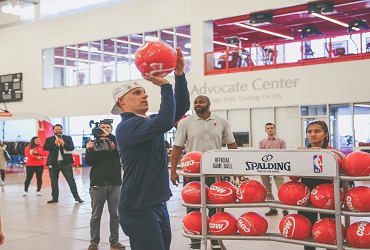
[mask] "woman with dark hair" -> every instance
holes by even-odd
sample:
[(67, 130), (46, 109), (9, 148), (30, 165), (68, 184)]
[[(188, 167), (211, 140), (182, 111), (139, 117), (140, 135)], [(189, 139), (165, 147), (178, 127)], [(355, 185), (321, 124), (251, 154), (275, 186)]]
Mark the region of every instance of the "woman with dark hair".
[[(307, 147), (303, 147), (299, 149), (334, 149), (329, 146), (329, 133), (327, 124), (322, 120), (316, 120), (309, 123), (306, 129), (306, 132), (309, 143)], [(311, 191), (317, 186), (321, 184), (328, 183), (332, 183), (332, 179), (325, 179), (305, 178), (301, 178), (301, 182), (307, 186)], [(309, 219), (313, 225), (318, 219), (318, 213), (314, 212), (298, 211), (298, 215), (299, 214), (303, 215)], [(334, 215), (330, 214), (326, 214), (320, 213), (320, 219), (325, 218), (334, 218)], [(305, 246), (304, 249), (307, 250), (315, 250), (315, 247)]]
[(30, 143), (25, 149), (25, 156), (27, 157), (26, 166), (26, 170), (27, 176), (25, 182), (25, 187), (24, 191), (23, 196), (27, 196), (30, 183), (33, 177), (34, 173), (36, 173), (37, 183), (37, 195), (41, 197), (42, 176), (45, 163), (45, 158), (48, 154), (44, 150), (41, 144), (41, 141), (39, 137), (36, 136), (31, 139)]

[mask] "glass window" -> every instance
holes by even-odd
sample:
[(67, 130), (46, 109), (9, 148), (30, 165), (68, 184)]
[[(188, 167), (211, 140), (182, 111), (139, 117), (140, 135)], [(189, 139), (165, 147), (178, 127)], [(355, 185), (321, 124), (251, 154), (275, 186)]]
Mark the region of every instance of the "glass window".
[(115, 39), (116, 41), (117, 65), (117, 81), (122, 81), (129, 80), (129, 60), (130, 56), (129, 51), (129, 45), (128, 36), (122, 36), (124, 37), (119, 37)]
[(55, 87), (59, 87), (64, 86), (65, 78), (65, 60), (64, 47), (57, 47), (59, 48), (54, 48), (54, 85)]
[(115, 52), (114, 39), (104, 39), (103, 42), (103, 82), (107, 82), (116, 81), (116, 63)]
[(326, 105), (311, 105), (309, 106), (302, 106), (300, 107), (301, 111), (301, 116), (326, 116), (327, 110), (327, 109)]
[[(354, 104), (354, 126), (355, 136), (354, 134), (355, 139), (354, 141), (356, 147), (361, 146), (370, 146), (370, 103), (363, 103), (361, 104)], [(354, 142), (349, 141), (350, 145)]]
[[(2, 140), (6, 142), (7, 141), (30, 141), (32, 137), (37, 135), (37, 121), (34, 119), (29, 119), (25, 120), (10, 120), (4, 121), (0, 123), (0, 127), (1, 131), (5, 131), (7, 132), (3, 134)], [(18, 128), (23, 128), (21, 129)]]
[(82, 43), (77, 45), (78, 51), (77, 65), (78, 73), (77, 77), (78, 79), (78, 85), (90, 84), (89, 83), (90, 74), (89, 71), (89, 56), (88, 54), (89, 50), (88, 43)]
[(174, 29), (172, 28), (168, 29), (165, 29), (161, 30), (160, 34), (161, 38), (162, 41), (165, 42), (170, 45), (174, 48), (175, 48), (174, 41)]
[(155, 41), (159, 41), (158, 32), (159, 31), (153, 31), (149, 32), (145, 32), (144, 35), (144, 42)]
[(353, 150), (352, 140), (353, 136), (352, 112), (351, 105), (347, 104), (342, 104), (340, 105), (330, 105), (330, 129), (329, 127), (331, 145), (335, 148), (339, 149), (346, 155), (352, 152)]
[(54, 59), (54, 49), (44, 49), (43, 52), (43, 81), (44, 83), (43, 88), (46, 89), (53, 88), (54, 86)]
[(77, 60), (76, 45), (69, 45), (65, 47), (66, 53), (66, 86), (76, 86), (77, 84)]
[[(68, 122), (69, 126), (68, 132), (65, 128), (65, 134), (69, 134), (73, 139), (74, 144), (76, 148), (82, 148), (87, 140), (94, 138), (91, 134), (92, 128), (95, 128), (95, 123), (99, 123), (102, 119), (113, 119), (113, 124), (112, 122), (113, 130), (112, 134), (115, 134), (115, 129), (121, 120), (121, 116), (103, 115), (97, 115), (93, 116), (80, 116), (65, 118)], [(64, 123), (58, 122), (62, 124)]]
[(101, 40), (96, 40), (98, 41), (89, 42), (90, 56), (90, 83), (93, 84), (102, 83), (102, 56)]
[(141, 75), (134, 62), (136, 50), (146, 41), (157, 41), (161, 40), (172, 46), (173, 48), (180, 47), (183, 51), (185, 59), (185, 73), (191, 72), (191, 60), (190, 25), (152, 31), (113, 38), (106, 39), (87, 42), (43, 50), (43, 88), (49, 88), (65, 86), (72, 86), (120, 81), (124, 81), (132, 79), (140, 79)]
[(143, 43), (143, 34), (141, 33), (137, 33), (139, 34), (134, 34), (130, 35), (130, 56), (129, 60), (130, 68), (130, 79), (140, 79), (141, 77), (141, 73), (137, 68), (135, 65), (134, 58), (135, 58), (135, 54), (137, 50)]
[(177, 27), (175, 28), (176, 34), (175, 40), (176, 42), (176, 47), (180, 47), (183, 53), (185, 61), (185, 73), (190, 73), (191, 71), (191, 42), (190, 29), (190, 25), (185, 25), (187, 26), (183, 26)]

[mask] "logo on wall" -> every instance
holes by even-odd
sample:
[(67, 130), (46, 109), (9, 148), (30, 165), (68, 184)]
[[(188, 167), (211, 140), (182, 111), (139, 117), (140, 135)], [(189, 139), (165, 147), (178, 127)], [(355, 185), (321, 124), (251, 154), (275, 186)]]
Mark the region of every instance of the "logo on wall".
[(322, 173), (323, 171), (323, 166), (322, 155), (314, 155), (313, 158), (313, 162), (314, 172), (317, 173)]

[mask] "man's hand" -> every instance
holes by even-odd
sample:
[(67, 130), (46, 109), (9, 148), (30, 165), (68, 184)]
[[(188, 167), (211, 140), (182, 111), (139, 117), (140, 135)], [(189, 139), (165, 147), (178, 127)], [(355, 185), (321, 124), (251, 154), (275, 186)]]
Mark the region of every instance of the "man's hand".
[(184, 72), (185, 63), (182, 51), (181, 52), (181, 48), (177, 47), (179, 48), (176, 48), (178, 58), (177, 60), (177, 64), (174, 70), (175, 74), (179, 76), (181, 76)]
[(94, 142), (92, 141), (88, 141), (86, 144), (86, 148), (89, 149), (94, 147)]
[(163, 77), (150, 75), (149, 73), (144, 74), (146, 75), (142, 75), (144, 79), (145, 79), (153, 83), (154, 85), (161, 86), (164, 84), (170, 84), (169, 81), (164, 78)]
[(179, 175), (175, 172), (172, 172), (171, 170), (170, 179), (173, 184), (173, 185), (178, 186), (179, 182), (180, 183), (179, 179)]

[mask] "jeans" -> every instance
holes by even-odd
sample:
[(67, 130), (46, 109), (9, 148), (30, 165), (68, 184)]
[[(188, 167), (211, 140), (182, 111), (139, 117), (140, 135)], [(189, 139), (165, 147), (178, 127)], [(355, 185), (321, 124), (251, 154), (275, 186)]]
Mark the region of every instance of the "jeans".
[(52, 192), (52, 197), (54, 200), (58, 200), (59, 195), (59, 191), (58, 180), (60, 171), (62, 172), (69, 186), (75, 200), (77, 200), (80, 198), (78, 194), (77, 188), (73, 174), (73, 172), (71, 164), (59, 163), (61, 164), (53, 165), (49, 170), (49, 175), (51, 180)]
[(26, 166), (26, 172), (27, 174), (25, 182), (25, 186), (24, 190), (27, 191), (28, 191), (29, 186), (34, 174), (35, 173), (36, 173), (37, 185), (37, 191), (39, 191), (41, 190), (42, 182), (42, 176), (44, 168), (44, 166)]
[(110, 218), (110, 234), (109, 243), (113, 244), (119, 241), (119, 224), (118, 211), (117, 209), (121, 185), (108, 185), (106, 186), (100, 186), (90, 187), (89, 191), (91, 199), (91, 206), (92, 210), (90, 224), (90, 228), (91, 242), (99, 245), (100, 239), (100, 232), (101, 218), (105, 202), (107, 201)]
[(171, 233), (170, 221), (166, 203), (154, 206), (135, 210), (131, 209), (124, 210), (119, 212), (119, 216), (120, 224), (124, 233), (129, 237), (132, 250), (169, 250), (172, 236)]

